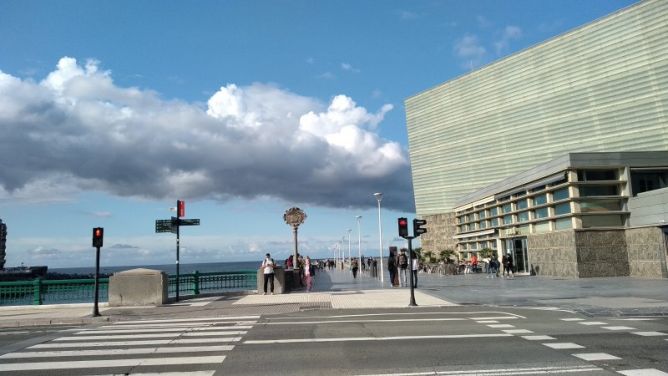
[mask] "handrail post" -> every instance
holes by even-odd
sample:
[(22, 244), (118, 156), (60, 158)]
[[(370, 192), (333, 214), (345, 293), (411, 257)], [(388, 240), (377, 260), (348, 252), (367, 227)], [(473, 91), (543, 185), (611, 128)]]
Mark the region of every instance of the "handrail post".
[(193, 277), (194, 283), (193, 290), (194, 295), (196, 296), (200, 294), (200, 287), (199, 272), (197, 271), (195, 271)]
[(42, 298), (41, 294), (42, 286), (41, 279), (36, 277), (33, 281), (33, 305), (41, 305), (42, 303)]

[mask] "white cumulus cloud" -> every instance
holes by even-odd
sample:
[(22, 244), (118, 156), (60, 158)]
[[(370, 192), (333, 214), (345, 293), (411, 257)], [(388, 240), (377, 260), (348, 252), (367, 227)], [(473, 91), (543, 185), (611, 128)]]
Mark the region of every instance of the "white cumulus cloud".
[(18, 78), (0, 71), (0, 157), (3, 163), (0, 173), (0, 197), (42, 200), (50, 198), (61, 199), (71, 193), (84, 190), (99, 190), (115, 195), (154, 198), (205, 198), (222, 200), (232, 197), (249, 198), (269, 196), (289, 201), (335, 207), (368, 206), (368, 192), (380, 191), (398, 198), (396, 209), (411, 210), (413, 205), (408, 159), (405, 150), (397, 143), (382, 138), (376, 133), (386, 113), (393, 108), (388, 104), (374, 112), (357, 105), (350, 96), (336, 95), (329, 104), (271, 85), (256, 83), (248, 86), (224, 85), (210, 97), (205, 108), (198, 104), (163, 99), (154, 91), (116, 86), (109, 71), (101, 70), (99, 62), (92, 60), (80, 65), (74, 58), (64, 57), (58, 62), (57, 67), (40, 82)]

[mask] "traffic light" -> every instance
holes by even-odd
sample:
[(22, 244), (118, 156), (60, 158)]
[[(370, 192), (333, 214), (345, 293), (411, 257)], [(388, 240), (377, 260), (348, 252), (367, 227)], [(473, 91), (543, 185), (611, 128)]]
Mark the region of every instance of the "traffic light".
[(398, 219), (398, 224), (399, 236), (403, 238), (407, 238), (409, 236), (408, 231), (408, 223), (407, 218), (403, 217), (399, 218)]
[(185, 202), (182, 200), (177, 200), (177, 216), (178, 218), (185, 217)]
[(427, 229), (422, 227), (423, 226), (427, 224), (426, 220), (413, 219), (413, 228), (414, 236), (417, 237), (421, 235), (422, 234), (427, 232)]
[(92, 243), (93, 247), (102, 247), (103, 245), (104, 229), (100, 227), (98, 227), (93, 229), (93, 234)]

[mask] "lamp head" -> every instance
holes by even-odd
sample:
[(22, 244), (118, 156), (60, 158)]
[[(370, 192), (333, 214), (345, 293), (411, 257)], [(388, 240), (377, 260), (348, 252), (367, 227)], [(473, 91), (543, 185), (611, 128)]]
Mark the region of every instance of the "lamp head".
[(381, 202), (383, 195), (383, 194), (379, 192), (373, 194), (379, 202), (380, 200)]

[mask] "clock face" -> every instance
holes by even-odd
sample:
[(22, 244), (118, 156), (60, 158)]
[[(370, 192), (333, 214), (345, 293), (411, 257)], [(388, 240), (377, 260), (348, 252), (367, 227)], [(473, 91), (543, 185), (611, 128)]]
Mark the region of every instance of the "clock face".
[(306, 214), (300, 209), (295, 207), (288, 209), (283, 216), (286, 223), (293, 226), (302, 224), (306, 218)]

